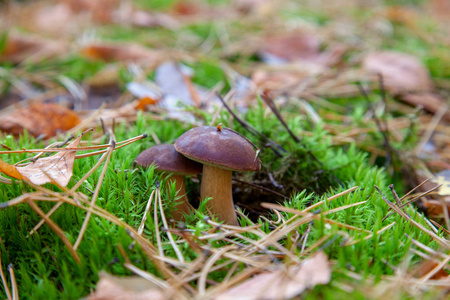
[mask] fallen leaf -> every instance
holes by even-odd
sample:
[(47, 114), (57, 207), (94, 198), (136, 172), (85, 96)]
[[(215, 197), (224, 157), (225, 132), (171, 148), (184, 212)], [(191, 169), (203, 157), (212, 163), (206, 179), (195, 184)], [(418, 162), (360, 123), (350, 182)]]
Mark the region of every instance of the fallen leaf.
[[(55, 182), (61, 186), (66, 186), (73, 174), (73, 168), (76, 152), (75, 150), (69, 151), (64, 150), (48, 157), (40, 158), (34, 162), (24, 167), (17, 167), (18, 172), (31, 182), (37, 185), (41, 185), (50, 182)], [(81, 135), (66, 146), (68, 148), (77, 148), (83, 135)]]
[[(413, 106), (417, 107), (421, 106), (426, 110), (430, 112), (435, 114), (446, 105), (446, 100), (438, 95), (434, 94), (430, 92), (419, 92), (417, 93), (411, 93), (401, 94), (399, 97), (401, 100)], [(450, 110), (448, 110), (444, 116), (445, 119), (450, 120)]]
[(385, 52), (375, 52), (367, 55), (364, 59), (362, 65), (364, 70), (371, 74), (381, 74), (383, 78), (385, 89), (394, 94), (413, 91), (426, 91), (431, 90), (432, 84), (428, 70), (425, 67), (416, 57), (408, 54), (397, 52), (383, 51)]
[(127, 61), (155, 63), (161, 61), (161, 55), (160, 53), (147, 48), (139, 44), (94, 44), (85, 47), (81, 49), (80, 53), (85, 56), (92, 59), (103, 60), (108, 62), (113, 61)]
[(268, 70), (260, 69), (255, 71), (252, 75), (252, 80), (257, 88), (260, 90), (273, 91), (287, 91), (295, 88), (299, 86), (303, 80), (304, 80), (310, 75), (309, 71), (295, 70)]
[(196, 15), (200, 14), (202, 10), (199, 3), (198, 2), (186, 1), (178, 1), (173, 5), (172, 9), (172, 13), (176, 15), (187, 16)]
[(271, 15), (276, 14), (279, 7), (279, 2), (272, 0), (234, 0), (233, 5), (238, 11), (244, 14), (252, 14), (261, 17), (268, 17)]
[(87, 298), (89, 300), (144, 300), (148, 299), (157, 300), (168, 300), (169, 298), (161, 289), (149, 281), (137, 276), (123, 277), (116, 277), (103, 272), (99, 273), (100, 280), (97, 284), (96, 291)]
[(22, 180), (24, 179), (22, 175), (20, 173), (15, 166), (8, 164), (2, 160), (0, 158), (0, 172), (16, 179)]
[[(421, 278), (421, 277), (425, 276), (436, 267), (437, 267), (438, 263), (430, 261), (425, 261), (415, 266), (412, 271), (412, 275), (417, 278)], [(436, 280), (448, 278), (449, 276), (446, 271), (442, 268), (441, 269), (429, 279), (434, 280)]]
[(135, 105), (135, 109), (138, 110), (146, 111), (147, 109), (146, 110), (147, 105), (153, 105), (157, 103), (158, 101), (152, 98), (148, 97), (144, 97), (144, 98), (139, 99), (137, 104)]
[(321, 42), (317, 34), (301, 31), (295, 31), (274, 36), (270, 36), (265, 40), (264, 47), (261, 53), (263, 60), (272, 64), (277, 64), (296, 61), (300, 61), (306, 63), (317, 64), (327, 66), (337, 63), (341, 58), (345, 50), (342, 46), (337, 46), (327, 51), (321, 51)]
[(4, 62), (19, 63), (25, 60), (30, 62), (34, 62), (60, 54), (65, 52), (67, 47), (61, 42), (47, 40), (37, 36), (27, 35), (9, 34), (6, 39), (4, 47), (2, 51), (0, 51), (0, 62)]
[(64, 0), (64, 3), (69, 6), (72, 12), (77, 14), (82, 13), (89, 13), (94, 21), (101, 23), (110, 23), (112, 20), (112, 16), (115, 9), (119, 8), (120, 0), (98, 0), (94, 1), (88, 0)]
[(59, 34), (66, 33), (72, 29), (76, 30), (78, 26), (81, 26), (80, 22), (78, 22), (79, 16), (75, 16), (75, 15), (68, 5), (64, 3), (59, 3), (57, 4), (48, 6), (48, 5), (39, 8), (34, 12), (33, 17), (30, 23), (27, 27), (37, 32), (43, 32), (55, 34)]
[(152, 13), (140, 10), (137, 10), (133, 12), (131, 17), (132, 25), (136, 26), (149, 28), (154, 27), (162, 27), (167, 28), (173, 30), (177, 29), (181, 26), (179, 22), (174, 18), (169, 15), (161, 13)]
[(192, 123), (196, 122), (192, 113), (185, 111), (184, 105), (202, 107), (207, 111), (212, 101), (217, 101), (216, 96), (208, 102), (207, 92), (203, 89), (193, 84), (191, 78), (193, 72), (192, 69), (184, 65), (174, 62), (165, 62), (156, 68), (155, 77), (155, 81), (159, 87), (164, 98), (160, 101), (160, 106), (167, 110), (169, 117)]
[[(441, 200), (427, 200), (422, 203), (425, 208), (426, 208), (426, 212), (428, 216), (433, 218), (434, 219), (440, 219), (444, 217), (444, 211)], [(445, 197), (449, 199), (444, 199), (447, 204), (447, 209), (450, 213), (450, 197)]]
[[(60, 152), (48, 157), (40, 158), (24, 167), (18, 167), (8, 164), (1, 160), (0, 161), (0, 172), (1, 172), (11, 177), (22, 180), (27, 180), (36, 185), (41, 185), (50, 182), (54, 182), (61, 186), (66, 186), (73, 174), (73, 168), (76, 152), (75, 150), (61, 150)], [(83, 135), (80, 135), (79, 137), (67, 145), (67, 148), (77, 148)]]
[(450, 170), (445, 170), (435, 174), (435, 177), (431, 180), (434, 182), (438, 185), (442, 185), (441, 186), (438, 191), (439, 195), (444, 196), (450, 196)]
[(418, 15), (417, 12), (405, 5), (401, 6), (399, 5), (395, 5), (393, 6), (389, 6), (384, 9), (383, 14), (386, 18), (393, 22), (405, 24), (411, 27), (411, 28), (415, 28), (417, 24)]
[(19, 109), (4, 117), (0, 121), (0, 131), (17, 136), (24, 132), (26, 129), (32, 135), (36, 137), (43, 134), (48, 138), (56, 135), (58, 131), (65, 131), (70, 129), (79, 124), (80, 120), (76, 113), (60, 105), (52, 103), (33, 103), (25, 108)]
[(305, 260), (300, 265), (287, 267), (287, 270), (280, 269), (275, 271), (261, 273), (226, 291), (215, 298), (217, 300), (238, 299), (242, 300), (273, 299), (290, 299), (300, 294), (305, 290), (313, 287), (318, 284), (327, 284), (331, 278), (331, 272), (327, 256), (322, 251), (313, 257)]
[(426, 2), (429, 7), (430, 11), (430, 16), (433, 17), (431, 18), (436, 17), (443, 21), (448, 22), (448, 18), (450, 17), (450, 2), (447, 0), (435, 0), (431, 1)]

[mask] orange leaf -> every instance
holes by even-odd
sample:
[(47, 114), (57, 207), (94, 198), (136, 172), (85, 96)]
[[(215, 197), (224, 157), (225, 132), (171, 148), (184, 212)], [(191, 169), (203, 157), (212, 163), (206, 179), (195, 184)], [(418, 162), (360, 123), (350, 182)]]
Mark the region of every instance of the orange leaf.
[(144, 97), (140, 99), (139, 99), (137, 104), (135, 105), (135, 109), (145, 111), (147, 105), (153, 105), (157, 103), (158, 101), (152, 98), (148, 97)]
[(93, 44), (81, 49), (81, 54), (89, 58), (94, 59), (108, 61), (139, 61), (154, 62), (158, 61), (162, 56), (157, 52), (147, 48), (139, 44)]
[(59, 131), (65, 131), (70, 129), (80, 123), (80, 120), (76, 113), (60, 105), (51, 103), (32, 103), (26, 108), (20, 109), (3, 118), (0, 122), (0, 131), (12, 134), (16, 136), (22, 133), (26, 129), (34, 136), (45, 134), (47, 138), (54, 136)]
[(24, 179), (22, 175), (17, 169), (15, 166), (8, 164), (2, 160), (0, 158), (0, 172), (16, 179), (22, 180)]

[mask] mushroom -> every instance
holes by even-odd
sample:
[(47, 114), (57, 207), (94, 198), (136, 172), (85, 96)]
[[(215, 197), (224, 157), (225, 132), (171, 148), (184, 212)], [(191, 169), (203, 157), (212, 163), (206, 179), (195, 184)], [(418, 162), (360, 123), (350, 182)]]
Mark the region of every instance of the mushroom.
[(178, 138), (174, 144), (176, 150), (188, 158), (198, 162), (203, 163), (203, 167), (201, 189), (201, 199), (212, 198), (208, 204), (210, 210), (219, 220), (231, 225), (239, 225), (234, 208), (231, 188), (232, 171), (260, 171), (260, 162), (257, 158), (257, 154), (252, 143), (240, 134), (228, 128), (222, 128), (220, 123), (217, 127), (209, 126), (195, 127), (186, 132)]
[(202, 165), (194, 161), (188, 159), (176, 151), (173, 145), (169, 144), (162, 145), (157, 145), (145, 150), (138, 155), (133, 164), (144, 167), (149, 167), (151, 164), (155, 164), (157, 171), (164, 171), (172, 173), (164, 176), (167, 180), (167, 185), (171, 185), (174, 180), (177, 193), (176, 196), (180, 196), (175, 205), (176, 210), (173, 211), (172, 215), (175, 220), (180, 221), (184, 221), (183, 213), (189, 214), (189, 207), (185, 189), (185, 175), (190, 175), (202, 173)]

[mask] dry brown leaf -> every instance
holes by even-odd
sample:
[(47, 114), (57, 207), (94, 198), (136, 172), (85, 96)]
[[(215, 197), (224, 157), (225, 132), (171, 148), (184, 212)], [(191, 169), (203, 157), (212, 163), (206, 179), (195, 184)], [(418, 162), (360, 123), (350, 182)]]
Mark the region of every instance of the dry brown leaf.
[(395, 94), (412, 91), (426, 91), (431, 90), (432, 84), (428, 70), (425, 67), (416, 57), (408, 54), (397, 52), (383, 51), (385, 52), (375, 52), (367, 55), (364, 59), (362, 65), (364, 70), (372, 74), (381, 74), (383, 77), (383, 81), (386, 89), (392, 93)]
[(66, 47), (62, 42), (46, 40), (40, 37), (28, 35), (23, 35), (11, 34), (7, 37), (3, 51), (0, 52), (0, 62), (6, 62), (19, 63), (25, 60), (34, 62), (46, 58), (64, 53), (66, 51)]
[(267, 17), (277, 13), (279, 6), (278, 1), (270, 0), (233, 0), (233, 6), (240, 12), (246, 14), (251, 14), (262, 17)]
[(132, 24), (135, 26), (151, 28), (152, 27), (163, 27), (174, 30), (180, 27), (180, 23), (174, 18), (169, 15), (161, 13), (152, 13), (145, 11), (139, 10), (135, 10), (137, 11), (132, 12), (131, 19)]
[[(50, 182), (55, 182), (61, 186), (66, 186), (73, 174), (73, 168), (76, 152), (75, 150), (71, 151), (61, 151), (54, 155), (48, 157), (40, 158), (36, 161), (24, 167), (16, 167), (17, 171), (31, 182), (37, 185), (41, 185)], [(77, 148), (82, 138), (82, 134), (79, 137), (66, 146), (69, 148)]]
[[(400, 99), (405, 102), (416, 107), (421, 106), (426, 110), (435, 114), (438, 110), (443, 108), (446, 103), (445, 99), (437, 95), (430, 92), (422, 92), (420, 93), (409, 93), (400, 95)], [(450, 111), (447, 111), (445, 115), (444, 114), (444, 119), (450, 120)]]
[(295, 61), (300, 61), (308, 63), (323, 65), (332, 65), (338, 62), (341, 58), (344, 52), (344, 47), (336, 47), (333, 49), (323, 52), (321, 50), (321, 42), (317, 35), (313, 33), (301, 31), (294, 31), (269, 37), (266, 39), (264, 48), (262, 54), (268, 53), (276, 58), (290, 62)]
[(288, 267), (287, 272), (281, 269), (276, 271), (261, 273), (246, 281), (226, 291), (215, 298), (217, 300), (235, 299), (246, 300), (269, 299), (290, 299), (300, 294), (305, 290), (313, 287), (318, 284), (327, 284), (331, 278), (331, 272), (329, 262), (327, 257), (322, 251), (313, 257), (305, 260), (300, 265)]
[(94, 1), (88, 0), (64, 0), (64, 3), (70, 8), (72, 12), (77, 14), (84, 13), (89, 13), (94, 21), (102, 23), (110, 23), (112, 20), (113, 11), (119, 7), (120, 1), (118, 0), (98, 0)]
[(383, 14), (385, 17), (394, 22), (406, 24), (412, 28), (416, 27), (418, 16), (417, 12), (407, 6), (399, 6), (393, 5), (395, 6), (389, 6), (384, 9)]
[[(427, 215), (432, 218), (436, 219), (440, 219), (444, 217), (444, 211), (441, 200), (428, 200), (423, 202), (423, 205), (426, 209)], [(450, 197), (445, 197), (449, 199), (445, 199), (447, 204), (447, 210), (450, 211)]]
[(161, 54), (157, 52), (138, 44), (96, 44), (94, 45), (90, 45), (80, 50), (81, 54), (92, 59), (104, 60), (108, 62), (113, 61), (142, 61), (155, 63), (155, 64), (161, 60)]
[(426, 2), (431, 9), (430, 10), (431, 16), (437, 17), (442, 20), (446, 22), (448, 22), (448, 18), (450, 17), (450, 2), (447, 0), (435, 0), (431, 1)]
[(201, 13), (202, 9), (199, 2), (187, 1), (177, 1), (172, 7), (172, 13), (175, 15), (188, 16), (193, 15), (197, 15)]
[(75, 27), (79, 27), (80, 25), (75, 18), (74, 14), (68, 6), (63, 3), (57, 3), (59, 4), (48, 6), (44, 6), (38, 9), (34, 12), (32, 20), (28, 26), (32, 30), (43, 32), (56, 34), (60, 34), (68, 31), (68, 29), (72, 28), (76, 31)]
[(103, 272), (100, 275), (101, 280), (97, 283), (97, 287), (95, 293), (91, 295), (86, 299), (91, 300), (145, 300), (149, 299), (156, 300), (167, 300), (169, 299), (160, 288), (156, 286), (147, 280), (137, 276), (129, 277), (115, 277)]
[(36, 137), (43, 134), (48, 138), (56, 135), (58, 131), (65, 131), (70, 129), (80, 123), (80, 120), (76, 113), (60, 105), (52, 103), (31, 103), (28, 107), (14, 111), (0, 120), (0, 131), (2, 131), (17, 136), (24, 132), (25, 128), (29, 133)]
[(275, 91), (273, 90), (284, 91), (289, 90), (299, 86), (303, 80), (304, 80), (310, 75), (308, 72), (284, 70), (265, 70), (261, 69), (255, 71), (252, 75), (252, 80), (255, 84), (260, 90)]
[[(417, 278), (420, 278), (426, 275), (436, 267), (437, 267), (438, 263), (430, 261), (424, 261), (415, 267), (412, 271), (412, 275)], [(449, 275), (442, 267), (437, 273), (429, 279), (436, 280), (448, 278), (449, 278)]]

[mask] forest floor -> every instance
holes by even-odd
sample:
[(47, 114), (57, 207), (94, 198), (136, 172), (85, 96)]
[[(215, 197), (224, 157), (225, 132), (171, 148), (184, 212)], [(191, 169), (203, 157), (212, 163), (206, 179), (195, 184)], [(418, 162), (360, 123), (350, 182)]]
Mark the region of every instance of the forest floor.
[[(57, 0), (51, 1), (0, 1), (0, 299), (186, 299), (335, 299), (400, 298), (445, 299), (450, 291), (450, 217), (450, 101), (450, 4), (446, 1), (370, 1), (216, 0), (202, 1)], [(145, 149), (160, 144), (173, 144), (183, 133), (196, 126), (216, 126), (236, 131), (252, 144), (262, 169), (255, 172), (232, 172), (232, 194), (240, 226), (227, 225), (210, 213), (211, 202), (200, 198), (201, 174), (185, 178), (191, 212), (180, 217), (175, 203), (180, 199), (178, 187), (154, 166), (138, 167), (133, 161)], [(223, 157), (233, 149), (223, 149)]]

